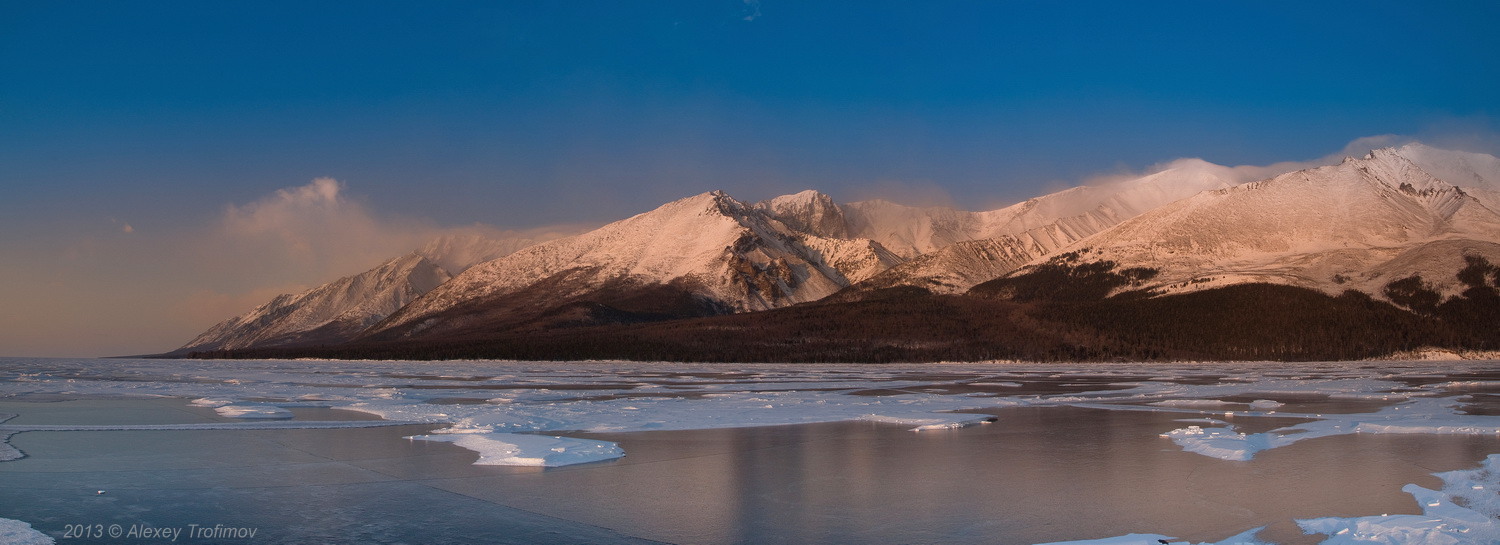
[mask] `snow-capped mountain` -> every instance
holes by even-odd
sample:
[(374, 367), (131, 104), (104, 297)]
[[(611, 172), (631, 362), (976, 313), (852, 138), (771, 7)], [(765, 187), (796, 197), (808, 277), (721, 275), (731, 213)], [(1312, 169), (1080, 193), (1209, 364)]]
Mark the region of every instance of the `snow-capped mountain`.
[[(1205, 191), (1230, 187), (1234, 182), (1223, 167), (1199, 160), (1179, 161), (1173, 168), (1135, 179), (1098, 186), (1081, 186), (1040, 197), (994, 211), (974, 213), (945, 213), (945, 219), (967, 218), (950, 226), (962, 224), (967, 228), (942, 231), (942, 237), (918, 237), (925, 247), (937, 247), (859, 284), (858, 289), (878, 289), (899, 286), (917, 286), (935, 293), (959, 293), (977, 284), (1006, 274), (1034, 259), (1049, 255), (1072, 243), (1157, 207)], [(937, 234), (930, 226), (944, 224), (936, 221), (916, 221), (921, 230), (901, 232), (901, 240), (910, 240), (912, 235)], [(864, 218), (871, 218), (873, 207), (863, 207)], [(939, 246), (940, 241), (971, 237)], [(872, 223), (866, 220), (860, 227), (867, 230)], [(893, 210), (891, 206), (881, 205), (883, 210)], [(880, 232), (897, 233), (892, 228)]]
[(1158, 206), (1207, 190), (1227, 187), (1235, 183), (1225, 167), (1199, 160), (1184, 160), (1163, 171), (1126, 181), (1070, 188), (995, 210), (972, 212), (943, 207), (914, 207), (878, 200), (851, 203), (842, 207), (850, 236), (875, 240), (894, 253), (905, 258), (928, 254), (956, 243), (1013, 236), (1024, 240), (1034, 238), (1045, 247), (1066, 244)]
[(346, 341), (416, 298), (450, 279), (448, 272), (422, 255), (413, 253), (389, 261), (370, 271), (342, 278), (300, 294), (281, 295), (245, 314), (217, 324), (178, 350), (182, 352), (329, 343)]
[[(249, 313), (214, 326), (177, 352), (350, 342), (362, 346), (401, 341), (470, 342), (504, 334), (511, 340), (573, 327), (770, 310), (817, 301), (834, 304), (862, 300), (873, 289), (913, 285), (937, 294), (957, 294), (996, 278), (1013, 278), (1064, 253), (1082, 261), (1114, 260), (1119, 270), (1153, 268), (1130, 286), (1169, 295), (1254, 282), (1314, 288), (1332, 295), (1352, 288), (1379, 298), (1387, 284), (1417, 274), (1446, 296), (1463, 290), (1454, 273), (1473, 255), (1500, 261), (1500, 160), (1488, 155), (1449, 151), (1414, 144), (1374, 151), (1364, 157), (1242, 184), (1259, 168), (1229, 168), (1198, 160), (1180, 160), (1150, 175), (1060, 191), (1000, 209), (976, 212), (871, 201), (843, 204), (812, 190), (749, 204), (717, 191), (686, 198), (582, 234), (496, 240), (470, 234), (447, 236), (363, 274), (343, 278), (300, 295), (283, 295)], [(792, 309), (805, 319), (837, 307), (810, 306)], [(917, 293), (895, 290), (894, 298)]]
[(1336, 293), (1352, 288), (1378, 295), (1388, 281), (1419, 273), (1435, 281), (1449, 278), (1462, 266), (1464, 253), (1500, 257), (1500, 214), (1464, 189), (1436, 178), (1405, 156), (1412, 150), (1385, 148), (1358, 159), (1349, 158), (1336, 165), (1289, 173), (1267, 180), (1201, 193), (1156, 209), (1072, 245), (1070, 249), (1090, 249), (1093, 258), (1116, 261), (1123, 267), (1146, 267), (1160, 270), (1151, 287), (1167, 294), (1249, 282), (1287, 284)]
[(848, 222), (843, 210), (831, 197), (814, 190), (806, 190), (798, 193), (778, 197), (755, 204), (754, 208), (781, 222), (790, 228), (801, 232), (827, 238), (842, 239), (851, 238)]
[[(821, 206), (831, 201), (821, 194), (806, 192), (751, 206), (717, 191), (679, 200), (588, 233), (544, 243), (474, 267), (417, 300), (368, 333), (374, 338), (396, 338), (476, 327), (517, 316), (544, 313), (575, 302), (610, 305), (618, 311), (657, 314), (705, 314), (762, 310), (818, 300), (893, 264), (899, 259), (870, 240), (828, 238), (794, 228), (837, 229), (836, 212)], [(787, 221), (771, 216), (778, 211)]]

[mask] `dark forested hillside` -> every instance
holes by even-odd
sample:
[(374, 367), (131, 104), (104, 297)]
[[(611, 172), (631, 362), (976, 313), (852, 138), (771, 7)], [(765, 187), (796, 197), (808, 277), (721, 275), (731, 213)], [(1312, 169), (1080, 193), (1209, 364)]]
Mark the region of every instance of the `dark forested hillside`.
[[(192, 354), (197, 357), (297, 357), (439, 359), (485, 358), (539, 360), (617, 359), (715, 362), (872, 362), (1014, 359), (1045, 361), (1148, 360), (1338, 360), (1368, 358), (1428, 346), (1455, 348), (1500, 348), (1500, 269), (1476, 257), (1457, 275), (1470, 289), (1444, 301), (1419, 278), (1396, 281), (1385, 291), (1395, 305), (1352, 290), (1336, 297), (1312, 290), (1281, 285), (1247, 284), (1176, 295), (1153, 296), (1130, 287), (1150, 278), (1150, 269), (1116, 270), (1111, 262), (1084, 262), (1066, 255), (1013, 276), (977, 286), (967, 295), (934, 295), (918, 288), (897, 288), (868, 294), (856, 302), (814, 303), (755, 313), (648, 321), (634, 313), (631, 320), (559, 320), (524, 328), (490, 331), (467, 330), (463, 335), (407, 341), (366, 341), (342, 345)], [(594, 303), (586, 309), (591, 316), (611, 315), (610, 306)]]

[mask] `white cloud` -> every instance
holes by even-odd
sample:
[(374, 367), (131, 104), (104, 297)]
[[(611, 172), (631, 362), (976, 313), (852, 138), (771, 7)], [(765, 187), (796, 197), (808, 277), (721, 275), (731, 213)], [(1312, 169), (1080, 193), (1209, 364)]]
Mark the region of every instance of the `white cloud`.
[(281, 189), (252, 203), (226, 206), (219, 228), (203, 234), (197, 241), (197, 265), (216, 275), (239, 278), (238, 287), (247, 291), (268, 285), (313, 284), (365, 270), (386, 259), (411, 251), (443, 230), (429, 222), (403, 218), (379, 217), (364, 205), (348, 197), (344, 184), (331, 178), (317, 178), (306, 185)]
[[(226, 205), (218, 229), (210, 229), (191, 239), (192, 257), (183, 267), (204, 279), (193, 286), (194, 291), (177, 307), (203, 323), (203, 327), (246, 311), (280, 293), (296, 293), (343, 276), (364, 272), (387, 260), (419, 249), (441, 237), (461, 239), (481, 238), (496, 242), (485, 247), (507, 253), (528, 244), (581, 232), (593, 226), (577, 225), (553, 225), (524, 230), (503, 230), (486, 225), (442, 226), (430, 220), (381, 214), (351, 196), (345, 183), (329, 178), (318, 178), (305, 185), (281, 189), (251, 203)], [(467, 266), (462, 256), (454, 256), (451, 261)]]
[[(160, 225), (138, 232), (128, 223), (111, 217), (107, 229), (53, 239), (39, 238), (10, 246), (0, 268), (0, 343), (1, 355), (97, 356), (164, 352), (176, 348), (219, 321), (241, 314), (283, 293), (298, 293), (341, 277), (371, 269), (387, 260), (418, 249), (441, 236), (478, 237), (501, 241), (490, 247), (511, 251), (523, 244), (578, 233), (592, 226), (562, 225), (511, 232), (480, 224), (452, 227), (423, 219), (378, 213), (351, 193), (345, 183), (322, 177), (306, 184), (275, 191), (250, 202), (226, 205), (219, 214), (190, 227), (167, 230)], [(457, 263), (469, 255), (450, 258)]]

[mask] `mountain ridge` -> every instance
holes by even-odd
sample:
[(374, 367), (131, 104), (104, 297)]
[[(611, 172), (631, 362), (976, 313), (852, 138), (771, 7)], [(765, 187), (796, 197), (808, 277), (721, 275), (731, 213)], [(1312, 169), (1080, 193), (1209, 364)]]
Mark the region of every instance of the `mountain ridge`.
[[(1134, 298), (1174, 297), (1251, 285), (1283, 285), (1313, 291), (1237, 290), (1297, 301), (1288, 308), (1390, 316), (1390, 284), (1421, 286), (1442, 298), (1462, 298), (1475, 287), (1453, 273), (1479, 259), (1500, 262), (1500, 193), (1489, 188), (1500, 180), (1500, 159), (1411, 144), (1244, 183), (1241, 171), (1200, 160), (1179, 160), (1152, 174), (1071, 188), (989, 211), (972, 212), (942, 207), (914, 207), (878, 200), (841, 204), (813, 189), (749, 204), (718, 190), (690, 196), (577, 235), (528, 243), (435, 242), (413, 255), (451, 275), (424, 290), (410, 289), (403, 304), (338, 322), (284, 316), (311, 316), (309, 295), (282, 296), (248, 314), (217, 325), (177, 352), (242, 353), (322, 344), (358, 347), (458, 346), (501, 342), (533, 347), (545, 337), (592, 343), (588, 332), (656, 330), (652, 323), (692, 325), (722, 315), (831, 316), (882, 301), (924, 302), (926, 297), (993, 297), (975, 290), (1007, 278), (1033, 278), (1060, 254), (1084, 259), (1076, 266), (1147, 272), (1106, 290), (1096, 302), (1030, 303), (1004, 307), (1012, 328), (1037, 323), (1034, 312), (1064, 320), (1063, 329), (1086, 327), (1055, 305), (1090, 305), (1124, 309), (1113, 295), (1129, 292)], [(1362, 292), (1366, 298), (1319, 304), (1315, 292), (1331, 298)], [(239, 342), (202, 342), (238, 327)], [(899, 323), (900, 317), (871, 316), (870, 324)], [(1471, 185), (1463, 187), (1430, 174), (1428, 168)], [(1348, 318), (1373, 332), (1367, 317)], [(1063, 337), (1089, 340), (1093, 334), (1074, 332)], [(1214, 296), (1172, 300), (1212, 301)], [(1109, 338), (1131, 337), (1110, 329)], [(436, 265), (446, 252), (448, 268)]]

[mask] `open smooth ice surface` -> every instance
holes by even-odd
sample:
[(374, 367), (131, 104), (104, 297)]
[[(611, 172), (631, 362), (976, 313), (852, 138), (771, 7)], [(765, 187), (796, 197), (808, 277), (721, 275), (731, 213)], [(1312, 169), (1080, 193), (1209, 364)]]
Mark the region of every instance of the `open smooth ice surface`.
[(20, 531), (22, 523), (63, 543), (76, 531), (167, 532), (240, 531), (245, 543), (624, 543), (647, 541), (675, 543), (1037, 543), (1070, 541), (1227, 543), (1496, 543), (1500, 430), (1500, 366), (1493, 362), (1365, 362), (1330, 364), (1115, 364), (1081, 365), (951, 364), (886, 366), (691, 365), (634, 363), (227, 361), (0, 359), (0, 491), (0, 529)]

